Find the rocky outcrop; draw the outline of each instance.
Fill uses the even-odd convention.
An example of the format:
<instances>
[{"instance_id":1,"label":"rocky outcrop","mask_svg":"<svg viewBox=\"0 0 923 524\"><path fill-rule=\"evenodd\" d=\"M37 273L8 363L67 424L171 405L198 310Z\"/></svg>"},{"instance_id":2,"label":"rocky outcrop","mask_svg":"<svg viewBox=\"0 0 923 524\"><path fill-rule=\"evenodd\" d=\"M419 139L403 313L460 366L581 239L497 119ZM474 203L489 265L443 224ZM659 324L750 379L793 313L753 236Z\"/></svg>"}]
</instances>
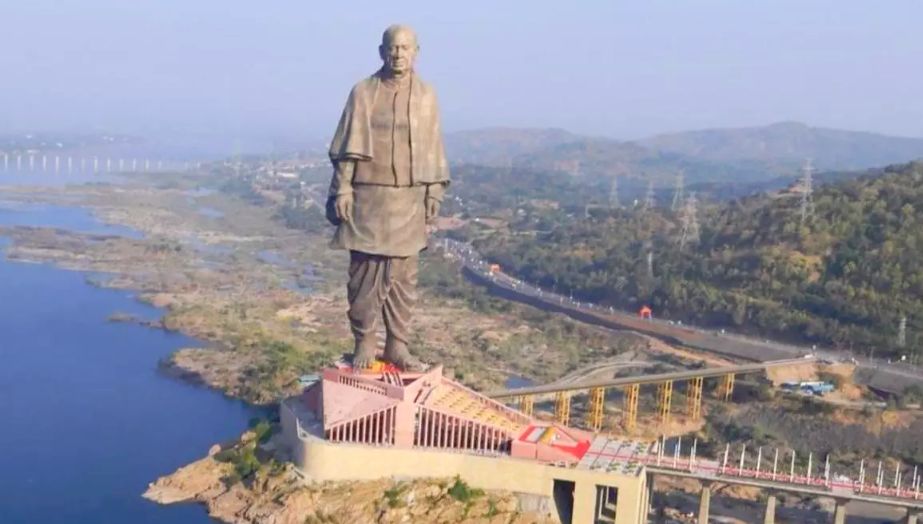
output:
<instances>
[{"instance_id":1,"label":"rocky outcrop","mask_svg":"<svg viewBox=\"0 0 923 524\"><path fill-rule=\"evenodd\" d=\"M212 457L207 457L183 467L172 474L162 478L149 485L148 489L144 494L144 498L163 504L169 504L183 502L210 500L226 492L227 488L221 480L232 472L233 468L230 464L220 463Z\"/></svg>"},{"instance_id":2,"label":"rocky outcrop","mask_svg":"<svg viewBox=\"0 0 923 524\"><path fill-rule=\"evenodd\" d=\"M457 483L457 479L425 479L406 481L387 479L372 481L305 484L290 465L269 461L254 474L242 480L234 480L234 465L220 461L221 454L213 447L208 456L153 482L143 496L148 499L163 504L197 502L206 505L210 517L233 524L373 523L383 524L414 523L453 523L524 524L557 522L535 503L524 508L515 494L507 492L483 492Z\"/></svg>"}]
</instances>

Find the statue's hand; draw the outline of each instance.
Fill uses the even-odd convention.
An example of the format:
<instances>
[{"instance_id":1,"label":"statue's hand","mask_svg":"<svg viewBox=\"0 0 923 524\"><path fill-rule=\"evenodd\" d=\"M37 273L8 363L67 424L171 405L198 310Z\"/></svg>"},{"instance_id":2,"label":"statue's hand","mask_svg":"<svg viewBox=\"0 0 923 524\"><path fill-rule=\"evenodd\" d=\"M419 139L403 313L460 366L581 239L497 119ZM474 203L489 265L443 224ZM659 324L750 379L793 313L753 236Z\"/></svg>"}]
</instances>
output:
<instances>
[{"instance_id":1,"label":"statue's hand","mask_svg":"<svg viewBox=\"0 0 923 524\"><path fill-rule=\"evenodd\" d=\"M425 203L426 215L426 221L429 222L436 218L438 216L440 208L440 201L434 198L427 198Z\"/></svg>"},{"instance_id":2,"label":"statue's hand","mask_svg":"<svg viewBox=\"0 0 923 524\"><path fill-rule=\"evenodd\" d=\"M344 222L350 222L352 217L354 201L353 195L350 193L348 194L341 194L336 197L335 207L337 216L338 219Z\"/></svg>"}]
</instances>

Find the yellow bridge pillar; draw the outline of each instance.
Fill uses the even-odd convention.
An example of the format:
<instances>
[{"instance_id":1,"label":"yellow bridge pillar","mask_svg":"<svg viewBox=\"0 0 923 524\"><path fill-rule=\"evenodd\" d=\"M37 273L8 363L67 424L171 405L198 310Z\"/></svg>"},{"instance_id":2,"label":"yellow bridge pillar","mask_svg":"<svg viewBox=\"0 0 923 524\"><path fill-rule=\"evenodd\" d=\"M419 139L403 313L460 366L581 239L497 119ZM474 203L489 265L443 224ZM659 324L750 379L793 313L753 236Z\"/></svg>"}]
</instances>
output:
<instances>
[{"instance_id":1,"label":"yellow bridge pillar","mask_svg":"<svg viewBox=\"0 0 923 524\"><path fill-rule=\"evenodd\" d=\"M569 423L570 409L570 393L565 391L560 391L556 393L555 400L555 420L561 424L566 425Z\"/></svg>"},{"instance_id":2,"label":"yellow bridge pillar","mask_svg":"<svg viewBox=\"0 0 923 524\"><path fill-rule=\"evenodd\" d=\"M673 381L667 381L658 385L658 408L662 424L668 423L670 419L670 412L672 399Z\"/></svg>"},{"instance_id":3,"label":"yellow bridge pillar","mask_svg":"<svg viewBox=\"0 0 923 524\"><path fill-rule=\"evenodd\" d=\"M693 419L699 419L701 415L701 407L704 379L701 377L696 377L689 380L686 394L687 406L687 415Z\"/></svg>"},{"instance_id":4,"label":"yellow bridge pillar","mask_svg":"<svg viewBox=\"0 0 923 524\"><path fill-rule=\"evenodd\" d=\"M519 396L519 410L524 414L530 417L533 415L534 405L534 397L530 395Z\"/></svg>"},{"instance_id":5,"label":"yellow bridge pillar","mask_svg":"<svg viewBox=\"0 0 923 524\"><path fill-rule=\"evenodd\" d=\"M624 392L624 415L623 422L626 429L629 430L634 429L637 421L638 401L640 386L639 384L632 384L627 387Z\"/></svg>"},{"instance_id":6,"label":"yellow bridge pillar","mask_svg":"<svg viewBox=\"0 0 923 524\"><path fill-rule=\"evenodd\" d=\"M733 392L735 379L735 375L731 372L723 377L719 393L721 397L724 401L728 401L731 399Z\"/></svg>"},{"instance_id":7,"label":"yellow bridge pillar","mask_svg":"<svg viewBox=\"0 0 923 524\"><path fill-rule=\"evenodd\" d=\"M605 396L605 388L592 388L589 392L589 408L587 414L587 426L595 432L599 432L602 427Z\"/></svg>"}]
</instances>

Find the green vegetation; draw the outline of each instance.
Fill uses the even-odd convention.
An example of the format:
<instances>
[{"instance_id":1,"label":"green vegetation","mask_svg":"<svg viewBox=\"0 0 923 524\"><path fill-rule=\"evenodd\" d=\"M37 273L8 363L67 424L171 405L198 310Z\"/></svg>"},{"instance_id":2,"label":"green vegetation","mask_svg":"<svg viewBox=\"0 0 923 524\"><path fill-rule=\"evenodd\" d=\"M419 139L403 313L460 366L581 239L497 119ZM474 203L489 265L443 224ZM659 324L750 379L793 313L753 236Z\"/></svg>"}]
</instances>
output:
<instances>
[{"instance_id":1,"label":"green vegetation","mask_svg":"<svg viewBox=\"0 0 923 524\"><path fill-rule=\"evenodd\" d=\"M477 488L472 488L463 480L460 477L456 476L453 485L449 487L448 494L457 501L467 504L477 498L484 496L484 491Z\"/></svg>"},{"instance_id":2,"label":"green vegetation","mask_svg":"<svg viewBox=\"0 0 923 524\"><path fill-rule=\"evenodd\" d=\"M923 317L923 200L923 162L879 170L855 180L819 188L815 192L815 217L802 226L798 210L800 195L763 195L703 209L699 217L702 228L700 244L679 249L679 216L666 210L594 210L589 216L558 216L546 232L535 226L546 216L523 209L508 227L475 242L475 246L491 260L523 278L559 292L595 302L630 308L649 303L660 317L691 321L802 342L827 344L864 351L874 348L877 356L917 358ZM898 319L908 317L908 338L905 350L896 346ZM646 258L649 251L656 253L653 279L647 273Z\"/></svg>"},{"instance_id":3,"label":"green vegetation","mask_svg":"<svg viewBox=\"0 0 923 524\"><path fill-rule=\"evenodd\" d=\"M249 479L261 471L270 475L280 474L284 466L269 454L260 452L259 446L267 442L278 427L264 419L254 418L249 422L251 435L247 436L234 446L220 451L214 457L215 461L233 464L234 469L233 473L227 476L224 480L228 485Z\"/></svg>"},{"instance_id":4,"label":"green vegetation","mask_svg":"<svg viewBox=\"0 0 923 524\"><path fill-rule=\"evenodd\" d=\"M228 484L233 484L250 477L260 469L261 464L255 453L255 442L242 444L237 447L227 449L222 451L215 455L215 461L230 463L234 466L234 473L228 476L225 480Z\"/></svg>"},{"instance_id":5,"label":"green vegetation","mask_svg":"<svg viewBox=\"0 0 923 524\"><path fill-rule=\"evenodd\" d=\"M491 497L488 501L488 510L485 516L489 518L496 516L499 512L496 504L496 500Z\"/></svg>"},{"instance_id":6,"label":"green vegetation","mask_svg":"<svg viewBox=\"0 0 923 524\"><path fill-rule=\"evenodd\" d=\"M254 433L256 442L261 443L266 443L272 435L273 431L272 425L269 421L262 419L252 419L250 422L250 430Z\"/></svg>"},{"instance_id":7,"label":"green vegetation","mask_svg":"<svg viewBox=\"0 0 923 524\"><path fill-rule=\"evenodd\" d=\"M915 384L915 385L908 386L904 389L903 394L903 399L910 403L915 403L923 402L923 387Z\"/></svg>"},{"instance_id":8,"label":"green vegetation","mask_svg":"<svg viewBox=\"0 0 923 524\"><path fill-rule=\"evenodd\" d=\"M457 344L467 352L479 355L480 359L460 358L448 359L457 378L464 380L483 376L485 367L499 367L541 382L549 381L575 369L612 358L635 347L641 341L630 335L615 337L606 332L565 317L491 296L483 287L472 285L459 273L457 266L447 261L438 252L425 254L421 260L420 285L438 296L465 302L467 307L474 311L492 316L506 316L515 324L501 335L492 329L485 329L477 325L468 325L456 338ZM417 334L412 342L424 354L439 355L443 350ZM488 386L475 380L465 383L478 387Z\"/></svg>"},{"instance_id":9,"label":"green vegetation","mask_svg":"<svg viewBox=\"0 0 923 524\"><path fill-rule=\"evenodd\" d=\"M449 496L465 505L465 509L462 515L467 517L475 500L484 496L484 490L472 487L460 477L456 476L455 481L449 488ZM488 500L488 513L496 513L497 508L492 500Z\"/></svg>"},{"instance_id":10,"label":"green vegetation","mask_svg":"<svg viewBox=\"0 0 923 524\"><path fill-rule=\"evenodd\" d=\"M475 311L483 313L509 313L512 309L512 305L509 301L493 297L483 287L472 285L464 280L456 265L447 262L438 255L432 256L427 252L421 259L421 266L419 276L419 286L433 291L439 296L451 299L456 299L464 301Z\"/></svg>"},{"instance_id":11,"label":"green vegetation","mask_svg":"<svg viewBox=\"0 0 923 524\"><path fill-rule=\"evenodd\" d=\"M405 490L405 486L402 484L398 484L384 491L384 496L388 506L391 508L395 508L403 506L403 501L401 496Z\"/></svg>"},{"instance_id":12,"label":"green vegetation","mask_svg":"<svg viewBox=\"0 0 923 524\"><path fill-rule=\"evenodd\" d=\"M264 197L259 194L254 188L253 179L252 175L244 177L226 177L219 187L220 191L237 197L252 204L259 205L263 205L267 203Z\"/></svg>"},{"instance_id":13,"label":"green vegetation","mask_svg":"<svg viewBox=\"0 0 923 524\"><path fill-rule=\"evenodd\" d=\"M923 420L916 418L904 424L893 424L893 414L878 409L868 408L861 411L846 410L813 398L783 397L774 401L748 404L739 409L729 409L721 405L712 406L703 428L694 434L684 435L683 440L697 438L700 455L716 457L723 453L727 443L739 447L742 443L754 450L762 445L765 450L778 447L783 450L795 449L799 454L811 451L816 455L830 453L840 460L855 456L867 458L871 456L891 457L909 464L923 464L923 442L919 439L923 426Z\"/></svg>"},{"instance_id":14,"label":"green vegetation","mask_svg":"<svg viewBox=\"0 0 923 524\"><path fill-rule=\"evenodd\" d=\"M331 228L330 225L324 216L322 212L317 206L309 205L305 207L303 201L296 205L287 205L283 206L278 210L276 218L286 225L286 227L293 229L298 229L315 233L322 233Z\"/></svg>"},{"instance_id":15,"label":"green vegetation","mask_svg":"<svg viewBox=\"0 0 923 524\"><path fill-rule=\"evenodd\" d=\"M319 334L309 334L297 345L288 341L270 340L263 341L258 349L261 353L258 363L246 371L247 382L242 386L245 398L265 396L267 392L274 396L278 396L303 374L310 373L329 365L339 356L348 351L348 341L335 340L331 337Z\"/></svg>"}]
</instances>

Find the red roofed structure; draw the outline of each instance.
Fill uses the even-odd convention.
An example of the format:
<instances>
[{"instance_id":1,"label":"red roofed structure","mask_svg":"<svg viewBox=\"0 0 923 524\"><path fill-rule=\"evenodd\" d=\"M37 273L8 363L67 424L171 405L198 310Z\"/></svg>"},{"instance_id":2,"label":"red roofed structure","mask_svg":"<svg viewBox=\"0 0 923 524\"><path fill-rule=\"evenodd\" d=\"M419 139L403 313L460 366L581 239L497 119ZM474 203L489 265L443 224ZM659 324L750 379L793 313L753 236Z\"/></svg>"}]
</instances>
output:
<instances>
[{"instance_id":1,"label":"red roofed structure","mask_svg":"<svg viewBox=\"0 0 923 524\"><path fill-rule=\"evenodd\" d=\"M441 365L423 373L398 373L387 370L379 372L359 372L347 367L325 369L317 382L307 388L302 396L303 406L312 414L318 436L330 442L442 449L466 452L501 454L547 462L578 462L590 445L592 434L550 422L539 421L443 376Z\"/></svg>"}]
</instances>

